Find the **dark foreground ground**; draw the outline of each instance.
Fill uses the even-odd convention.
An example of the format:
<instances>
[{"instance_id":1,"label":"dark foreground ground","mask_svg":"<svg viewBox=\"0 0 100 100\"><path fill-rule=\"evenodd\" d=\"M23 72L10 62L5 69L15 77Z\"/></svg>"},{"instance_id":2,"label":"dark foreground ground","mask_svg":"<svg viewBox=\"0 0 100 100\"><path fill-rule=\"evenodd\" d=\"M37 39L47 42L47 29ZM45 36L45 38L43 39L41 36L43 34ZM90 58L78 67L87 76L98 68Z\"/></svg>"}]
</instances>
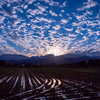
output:
<instances>
[{"instance_id":1,"label":"dark foreground ground","mask_svg":"<svg viewBox=\"0 0 100 100\"><path fill-rule=\"evenodd\" d=\"M0 100L100 100L100 69L98 68L89 68L85 69L75 68L1 68L0 75Z\"/></svg>"}]
</instances>

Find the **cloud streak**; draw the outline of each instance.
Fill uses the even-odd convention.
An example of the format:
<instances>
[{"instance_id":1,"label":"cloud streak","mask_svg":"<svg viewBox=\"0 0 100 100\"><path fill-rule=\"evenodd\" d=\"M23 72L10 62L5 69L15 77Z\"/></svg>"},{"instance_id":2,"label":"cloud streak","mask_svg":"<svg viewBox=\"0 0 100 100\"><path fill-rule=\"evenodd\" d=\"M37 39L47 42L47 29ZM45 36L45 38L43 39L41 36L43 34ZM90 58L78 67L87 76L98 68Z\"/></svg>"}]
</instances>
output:
<instances>
[{"instance_id":1,"label":"cloud streak","mask_svg":"<svg viewBox=\"0 0 100 100\"><path fill-rule=\"evenodd\" d=\"M88 2L84 2L82 7L76 9L79 11L83 11L82 10L88 9L97 5L97 2L95 2L92 0L88 0Z\"/></svg>"}]
</instances>

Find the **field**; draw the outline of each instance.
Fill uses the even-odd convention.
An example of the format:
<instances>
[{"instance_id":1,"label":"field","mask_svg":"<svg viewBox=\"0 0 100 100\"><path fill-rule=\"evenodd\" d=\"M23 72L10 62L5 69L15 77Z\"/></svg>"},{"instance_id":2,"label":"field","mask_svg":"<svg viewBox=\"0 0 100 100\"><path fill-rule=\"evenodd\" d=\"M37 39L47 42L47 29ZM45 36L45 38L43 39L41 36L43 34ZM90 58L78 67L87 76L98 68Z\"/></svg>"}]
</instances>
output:
<instances>
[{"instance_id":1,"label":"field","mask_svg":"<svg viewBox=\"0 0 100 100\"><path fill-rule=\"evenodd\" d=\"M100 100L100 68L0 68L0 100L40 100Z\"/></svg>"}]
</instances>

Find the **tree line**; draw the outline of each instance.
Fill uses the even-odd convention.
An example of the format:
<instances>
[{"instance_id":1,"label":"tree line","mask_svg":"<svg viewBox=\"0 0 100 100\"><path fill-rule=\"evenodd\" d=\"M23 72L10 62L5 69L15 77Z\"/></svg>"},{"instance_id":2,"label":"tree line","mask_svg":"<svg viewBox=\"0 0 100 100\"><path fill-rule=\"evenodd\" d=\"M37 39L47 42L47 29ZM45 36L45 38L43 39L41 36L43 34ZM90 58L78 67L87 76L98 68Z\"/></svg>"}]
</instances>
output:
<instances>
[{"instance_id":1,"label":"tree line","mask_svg":"<svg viewBox=\"0 0 100 100\"><path fill-rule=\"evenodd\" d=\"M5 65L5 61L4 60L0 60L0 65L3 66Z\"/></svg>"},{"instance_id":2,"label":"tree line","mask_svg":"<svg viewBox=\"0 0 100 100\"><path fill-rule=\"evenodd\" d=\"M0 66L11 67L100 67L100 59L91 59L86 63L85 61L81 61L76 63L72 63L66 64L68 63L64 64L47 64L49 65L41 64L33 64L29 63L28 65L28 63L24 63L23 65L23 63L19 64L16 63L12 64L9 63L7 65L4 60L0 60Z\"/></svg>"}]
</instances>

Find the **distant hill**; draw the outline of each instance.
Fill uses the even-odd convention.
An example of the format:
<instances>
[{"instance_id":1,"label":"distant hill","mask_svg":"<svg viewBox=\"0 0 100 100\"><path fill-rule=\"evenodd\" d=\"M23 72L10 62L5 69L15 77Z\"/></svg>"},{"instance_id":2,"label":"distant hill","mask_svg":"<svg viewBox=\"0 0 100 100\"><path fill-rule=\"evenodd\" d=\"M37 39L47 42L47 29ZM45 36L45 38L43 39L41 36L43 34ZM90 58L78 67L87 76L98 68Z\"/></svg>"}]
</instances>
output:
<instances>
[{"instance_id":1,"label":"distant hill","mask_svg":"<svg viewBox=\"0 0 100 100\"><path fill-rule=\"evenodd\" d=\"M96 57L91 57L83 55L82 57L82 55L68 54L58 56L50 55L52 54L43 56L40 57L38 56L29 57L31 58L22 55L18 55L14 54L15 55L7 54L9 55L4 55L0 56L0 59L3 60L4 60L8 63L30 63L45 64L60 64L71 63L75 63L81 61L89 62L87 61L90 59L96 59Z\"/></svg>"},{"instance_id":2,"label":"distant hill","mask_svg":"<svg viewBox=\"0 0 100 100\"><path fill-rule=\"evenodd\" d=\"M22 55L12 54L4 54L6 55L1 55L0 58L2 60L17 60L28 59L28 57Z\"/></svg>"}]
</instances>

